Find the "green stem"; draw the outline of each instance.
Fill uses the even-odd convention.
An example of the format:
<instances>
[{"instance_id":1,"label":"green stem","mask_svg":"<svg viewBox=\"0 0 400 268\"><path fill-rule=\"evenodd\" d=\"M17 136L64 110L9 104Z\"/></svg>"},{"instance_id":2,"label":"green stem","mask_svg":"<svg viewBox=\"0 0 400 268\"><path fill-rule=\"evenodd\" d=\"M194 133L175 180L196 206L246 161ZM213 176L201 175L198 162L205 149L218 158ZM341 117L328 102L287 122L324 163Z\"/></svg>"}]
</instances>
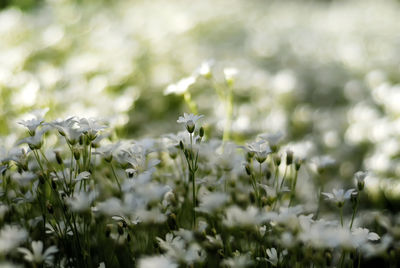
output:
<instances>
[{"instance_id":1,"label":"green stem","mask_svg":"<svg viewBox=\"0 0 400 268\"><path fill-rule=\"evenodd\" d=\"M343 228L343 207L340 207L340 217L341 225Z\"/></svg>"},{"instance_id":2,"label":"green stem","mask_svg":"<svg viewBox=\"0 0 400 268\"><path fill-rule=\"evenodd\" d=\"M291 195L289 203L289 207L291 206L293 199L295 195L295 191L297 182L298 175L298 171L296 168L295 173L294 181L293 183Z\"/></svg>"},{"instance_id":3,"label":"green stem","mask_svg":"<svg viewBox=\"0 0 400 268\"><path fill-rule=\"evenodd\" d=\"M323 187L321 183L319 194L317 209L316 213L314 217L314 221L315 220L318 218L320 211L322 197Z\"/></svg>"},{"instance_id":4,"label":"green stem","mask_svg":"<svg viewBox=\"0 0 400 268\"><path fill-rule=\"evenodd\" d=\"M280 189L282 189L284 182L286 178L287 173L288 165L286 165L284 173L281 184L280 185Z\"/></svg>"},{"instance_id":5,"label":"green stem","mask_svg":"<svg viewBox=\"0 0 400 268\"><path fill-rule=\"evenodd\" d=\"M117 176L112 163L110 163L112 171L113 174L118 186L120 193L121 191L121 186L120 184Z\"/></svg>"},{"instance_id":6,"label":"green stem","mask_svg":"<svg viewBox=\"0 0 400 268\"><path fill-rule=\"evenodd\" d=\"M343 251L341 255L340 262L340 267L344 267L344 262L346 253L343 249Z\"/></svg>"},{"instance_id":7,"label":"green stem","mask_svg":"<svg viewBox=\"0 0 400 268\"><path fill-rule=\"evenodd\" d=\"M196 194L195 177L195 172L192 172L192 186L193 202L193 228L195 228L196 224L196 213L195 209L196 205Z\"/></svg>"},{"instance_id":8,"label":"green stem","mask_svg":"<svg viewBox=\"0 0 400 268\"><path fill-rule=\"evenodd\" d=\"M359 201L359 197L357 194L356 204L353 210L352 218L351 220L350 227L350 231L352 228L355 217L356 214L358 209Z\"/></svg>"}]
</instances>

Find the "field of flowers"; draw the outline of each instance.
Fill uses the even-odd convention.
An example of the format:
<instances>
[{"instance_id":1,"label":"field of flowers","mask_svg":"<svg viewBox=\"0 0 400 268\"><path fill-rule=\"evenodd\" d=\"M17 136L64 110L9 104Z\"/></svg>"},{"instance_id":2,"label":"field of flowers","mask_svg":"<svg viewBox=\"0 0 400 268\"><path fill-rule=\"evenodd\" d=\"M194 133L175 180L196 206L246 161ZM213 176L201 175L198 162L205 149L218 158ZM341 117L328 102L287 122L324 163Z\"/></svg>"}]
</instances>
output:
<instances>
[{"instance_id":1,"label":"field of flowers","mask_svg":"<svg viewBox=\"0 0 400 268\"><path fill-rule=\"evenodd\" d=\"M393 0L305 1L220 0L191 1L179 0L162 1L54 0L29 1L9 0L0 6L0 267L369 267L399 267L400 260L400 56L398 52L400 21L400 2Z\"/></svg>"}]
</instances>

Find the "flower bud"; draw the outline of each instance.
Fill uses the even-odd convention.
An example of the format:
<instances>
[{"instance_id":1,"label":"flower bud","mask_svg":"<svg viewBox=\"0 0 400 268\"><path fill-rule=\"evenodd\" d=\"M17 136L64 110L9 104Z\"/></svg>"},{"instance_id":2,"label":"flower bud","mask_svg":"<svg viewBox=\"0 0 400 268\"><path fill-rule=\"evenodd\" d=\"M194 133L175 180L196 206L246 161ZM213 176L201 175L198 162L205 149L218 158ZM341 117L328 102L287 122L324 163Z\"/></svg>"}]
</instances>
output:
<instances>
[{"instance_id":1,"label":"flower bud","mask_svg":"<svg viewBox=\"0 0 400 268\"><path fill-rule=\"evenodd\" d=\"M82 145L84 144L84 135L80 135L79 138L79 144Z\"/></svg>"},{"instance_id":2,"label":"flower bud","mask_svg":"<svg viewBox=\"0 0 400 268\"><path fill-rule=\"evenodd\" d=\"M80 158L80 151L76 149L73 151L74 158L77 162Z\"/></svg>"},{"instance_id":3,"label":"flower bud","mask_svg":"<svg viewBox=\"0 0 400 268\"><path fill-rule=\"evenodd\" d=\"M251 173L251 168L249 164L250 163L246 163L245 165L245 169L248 176L249 175L250 177Z\"/></svg>"},{"instance_id":4,"label":"flower bud","mask_svg":"<svg viewBox=\"0 0 400 268\"><path fill-rule=\"evenodd\" d=\"M104 156L104 160L109 163L111 163L113 159L113 155L112 154L108 154L110 155Z\"/></svg>"},{"instance_id":5,"label":"flower bud","mask_svg":"<svg viewBox=\"0 0 400 268\"><path fill-rule=\"evenodd\" d=\"M106 237L110 237L111 233L111 227L107 225L106 227L105 234Z\"/></svg>"},{"instance_id":6,"label":"flower bud","mask_svg":"<svg viewBox=\"0 0 400 268\"><path fill-rule=\"evenodd\" d=\"M188 149L185 149L184 152L185 157L190 160L191 158L190 159L191 155Z\"/></svg>"},{"instance_id":7,"label":"flower bud","mask_svg":"<svg viewBox=\"0 0 400 268\"><path fill-rule=\"evenodd\" d=\"M171 230L175 230L177 227L177 219L175 214L173 213L172 213L168 215L167 222L168 225Z\"/></svg>"},{"instance_id":8,"label":"flower bud","mask_svg":"<svg viewBox=\"0 0 400 268\"><path fill-rule=\"evenodd\" d=\"M295 168L297 172L300 168L302 164L302 160L300 158L296 158L295 161Z\"/></svg>"},{"instance_id":9,"label":"flower bud","mask_svg":"<svg viewBox=\"0 0 400 268\"><path fill-rule=\"evenodd\" d=\"M357 181L357 187L359 191L362 191L364 188L365 182L363 181Z\"/></svg>"},{"instance_id":10,"label":"flower bud","mask_svg":"<svg viewBox=\"0 0 400 268\"><path fill-rule=\"evenodd\" d=\"M270 170L268 168L266 171L266 179L269 180L271 178L272 174Z\"/></svg>"},{"instance_id":11,"label":"flower bud","mask_svg":"<svg viewBox=\"0 0 400 268\"><path fill-rule=\"evenodd\" d=\"M289 150L287 150L286 153L286 165L291 165L293 161L293 151Z\"/></svg>"},{"instance_id":12,"label":"flower bud","mask_svg":"<svg viewBox=\"0 0 400 268\"><path fill-rule=\"evenodd\" d=\"M353 209L356 205L359 193L358 191L353 191L350 196L350 200L353 206Z\"/></svg>"},{"instance_id":13,"label":"flower bud","mask_svg":"<svg viewBox=\"0 0 400 268\"><path fill-rule=\"evenodd\" d=\"M48 203L47 206L47 210L49 213L50 214L54 214L54 209L51 203Z\"/></svg>"},{"instance_id":14,"label":"flower bud","mask_svg":"<svg viewBox=\"0 0 400 268\"><path fill-rule=\"evenodd\" d=\"M121 222L119 222L117 226L118 233L119 235L123 235L124 232L123 227Z\"/></svg>"},{"instance_id":15,"label":"flower bud","mask_svg":"<svg viewBox=\"0 0 400 268\"><path fill-rule=\"evenodd\" d=\"M279 155L274 155L273 159L276 166L280 166L281 162L281 156Z\"/></svg>"},{"instance_id":16,"label":"flower bud","mask_svg":"<svg viewBox=\"0 0 400 268\"><path fill-rule=\"evenodd\" d=\"M182 139L179 143L179 146L181 150L184 150L184 145L182 141Z\"/></svg>"},{"instance_id":17,"label":"flower bud","mask_svg":"<svg viewBox=\"0 0 400 268\"><path fill-rule=\"evenodd\" d=\"M63 164L63 160L59 151L55 151L54 153L55 153L56 160L59 165L62 165Z\"/></svg>"},{"instance_id":18,"label":"flower bud","mask_svg":"<svg viewBox=\"0 0 400 268\"><path fill-rule=\"evenodd\" d=\"M188 120L186 123L186 128L189 133L193 133L195 129L195 122L192 120Z\"/></svg>"},{"instance_id":19,"label":"flower bud","mask_svg":"<svg viewBox=\"0 0 400 268\"><path fill-rule=\"evenodd\" d=\"M199 131L199 136L202 138L204 135L204 129L202 126Z\"/></svg>"},{"instance_id":20,"label":"flower bud","mask_svg":"<svg viewBox=\"0 0 400 268\"><path fill-rule=\"evenodd\" d=\"M261 204L262 206L266 206L268 204L268 200L267 197L263 196L261 199Z\"/></svg>"}]
</instances>

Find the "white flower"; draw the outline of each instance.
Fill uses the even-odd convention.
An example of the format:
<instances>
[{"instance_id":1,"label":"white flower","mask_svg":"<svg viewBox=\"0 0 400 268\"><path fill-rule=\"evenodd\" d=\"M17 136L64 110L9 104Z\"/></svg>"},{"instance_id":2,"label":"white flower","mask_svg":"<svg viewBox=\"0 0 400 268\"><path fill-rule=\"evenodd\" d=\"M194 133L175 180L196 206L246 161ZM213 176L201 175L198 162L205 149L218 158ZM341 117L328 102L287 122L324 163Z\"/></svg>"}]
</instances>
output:
<instances>
[{"instance_id":1,"label":"white flower","mask_svg":"<svg viewBox=\"0 0 400 268\"><path fill-rule=\"evenodd\" d=\"M95 191L90 191L89 193L85 191L81 191L79 192L74 194L74 196L72 197L67 198L66 203L70 206L72 211L79 212L81 212L89 209L92 203L95 199L97 195Z\"/></svg>"},{"instance_id":2,"label":"white flower","mask_svg":"<svg viewBox=\"0 0 400 268\"><path fill-rule=\"evenodd\" d=\"M29 185L29 184L32 180L36 178L36 175L32 172L28 171L24 171L21 173L13 173L12 176L13 180L17 181L21 186L25 186Z\"/></svg>"},{"instance_id":3,"label":"white flower","mask_svg":"<svg viewBox=\"0 0 400 268\"><path fill-rule=\"evenodd\" d=\"M202 212L209 213L213 213L226 203L229 199L227 194L218 192L214 192L212 193L206 194L200 197L200 204L197 210Z\"/></svg>"},{"instance_id":4,"label":"white flower","mask_svg":"<svg viewBox=\"0 0 400 268\"><path fill-rule=\"evenodd\" d=\"M268 144L264 141L256 141L258 142L253 142L247 145L249 151L255 154L256 159L259 163L263 163L266 159L268 155L268 154L272 153L272 151Z\"/></svg>"},{"instance_id":5,"label":"white flower","mask_svg":"<svg viewBox=\"0 0 400 268\"><path fill-rule=\"evenodd\" d=\"M18 122L20 124L28 128L29 133L32 137L34 135L37 128L39 126L44 122L44 119L39 119L33 118L35 119L25 120Z\"/></svg>"},{"instance_id":6,"label":"white flower","mask_svg":"<svg viewBox=\"0 0 400 268\"><path fill-rule=\"evenodd\" d=\"M321 173L327 168L332 166L336 163L335 159L334 159L330 156L321 156L315 159L314 160L315 164L316 164L317 170L320 174Z\"/></svg>"},{"instance_id":7,"label":"white flower","mask_svg":"<svg viewBox=\"0 0 400 268\"><path fill-rule=\"evenodd\" d=\"M189 76L189 77L181 79L181 80L174 84L169 85L164 91L164 95L175 94L180 95L186 92L190 86L194 84L196 81L197 77L193 76Z\"/></svg>"},{"instance_id":8,"label":"white flower","mask_svg":"<svg viewBox=\"0 0 400 268\"><path fill-rule=\"evenodd\" d=\"M280 132L273 133L263 134L259 136L261 139L267 141L270 146L275 148L282 139L284 135L283 132L279 131Z\"/></svg>"},{"instance_id":9,"label":"white flower","mask_svg":"<svg viewBox=\"0 0 400 268\"><path fill-rule=\"evenodd\" d=\"M211 60L210 60L202 63L200 67L195 71L195 73L204 77L207 78L211 77L211 66L213 65L213 61Z\"/></svg>"},{"instance_id":10,"label":"white flower","mask_svg":"<svg viewBox=\"0 0 400 268\"><path fill-rule=\"evenodd\" d=\"M246 210L242 210L242 209L235 205L226 209L225 214L226 212L226 218L225 216L224 224L229 227L239 227L237 226L245 227L254 226L261 223L265 220L265 214L261 213L261 211L256 208L257 207L251 206L247 207Z\"/></svg>"},{"instance_id":11,"label":"white flower","mask_svg":"<svg viewBox=\"0 0 400 268\"><path fill-rule=\"evenodd\" d=\"M20 244L27 238L28 234L26 230L15 226L6 225L6 226L1 229L0 234L0 254L5 255Z\"/></svg>"},{"instance_id":12,"label":"white flower","mask_svg":"<svg viewBox=\"0 0 400 268\"><path fill-rule=\"evenodd\" d=\"M253 261L249 254L235 254L235 252L233 257L224 259L223 264L231 268L242 268L251 266L253 263Z\"/></svg>"},{"instance_id":13,"label":"white flower","mask_svg":"<svg viewBox=\"0 0 400 268\"><path fill-rule=\"evenodd\" d=\"M23 120L17 123L29 128L28 129L29 133L31 136L35 135L35 132L38 126L39 127L44 121L44 115L47 113L48 109L47 107L46 109L38 110L33 110L31 114L35 117L27 120Z\"/></svg>"},{"instance_id":14,"label":"white flower","mask_svg":"<svg viewBox=\"0 0 400 268\"><path fill-rule=\"evenodd\" d=\"M162 255L157 256L145 257L144 257L139 260L139 264L138 267L141 268L177 268L178 266L170 257Z\"/></svg>"},{"instance_id":15,"label":"white flower","mask_svg":"<svg viewBox=\"0 0 400 268\"><path fill-rule=\"evenodd\" d=\"M122 204L120 199L113 197L110 198L102 202L98 203L97 208L98 211L105 214L110 216L123 214L125 210Z\"/></svg>"},{"instance_id":16,"label":"white flower","mask_svg":"<svg viewBox=\"0 0 400 268\"><path fill-rule=\"evenodd\" d=\"M342 207L345 201L346 200L350 198L352 192L356 190L354 189L350 189L345 192L343 189L338 189L340 190L333 189L332 193L321 193L327 198L325 199L330 200L334 202L340 207Z\"/></svg>"},{"instance_id":17,"label":"white flower","mask_svg":"<svg viewBox=\"0 0 400 268\"><path fill-rule=\"evenodd\" d=\"M197 115L184 113L184 115L183 117L181 116L178 118L177 123L180 123L185 124L186 128L187 129L189 133L193 133L193 130L194 132L196 122L201 118L205 116L201 115Z\"/></svg>"},{"instance_id":18,"label":"white flower","mask_svg":"<svg viewBox=\"0 0 400 268\"><path fill-rule=\"evenodd\" d=\"M51 265L53 261L54 257L53 255L58 252L58 250L56 246L52 246L48 247L43 253L43 242L41 241L32 241L31 245L32 247L32 252L26 248L18 248L18 251L24 254L24 259L34 264L40 264L45 263L49 265Z\"/></svg>"},{"instance_id":19,"label":"white flower","mask_svg":"<svg viewBox=\"0 0 400 268\"><path fill-rule=\"evenodd\" d=\"M106 161L111 162L111 161L113 157L113 153L119 148L120 144L120 142L118 142L114 144L110 144L104 145L99 148L98 147L94 153L95 154L99 154L103 156Z\"/></svg>"},{"instance_id":20,"label":"white flower","mask_svg":"<svg viewBox=\"0 0 400 268\"><path fill-rule=\"evenodd\" d=\"M40 149L43 143L43 136L49 129L48 127L44 127L34 133L34 135L28 137L21 140L17 143L17 145L22 144L28 144L29 148L32 150L36 149Z\"/></svg>"},{"instance_id":21,"label":"white flower","mask_svg":"<svg viewBox=\"0 0 400 268\"><path fill-rule=\"evenodd\" d=\"M82 118L78 120L80 121L79 122L80 130L88 136L91 141L93 141L97 136L99 131L100 131L106 128L103 124L102 126L97 119L89 118L90 119Z\"/></svg>"},{"instance_id":22,"label":"white flower","mask_svg":"<svg viewBox=\"0 0 400 268\"><path fill-rule=\"evenodd\" d=\"M279 255L277 251L275 248L269 248L271 249L266 249L266 253L268 257L267 260L269 262L274 266L276 266L283 261L284 256L287 254L287 250L282 251L281 255L280 253Z\"/></svg>"},{"instance_id":23,"label":"white flower","mask_svg":"<svg viewBox=\"0 0 400 268\"><path fill-rule=\"evenodd\" d=\"M79 125L78 122L79 120L75 117L70 117L64 120L59 120L59 119L50 123L49 124L58 130L61 135L66 137L66 138L71 145L75 145L78 142L79 138L82 134L82 130Z\"/></svg>"},{"instance_id":24,"label":"white flower","mask_svg":"<svg viewBox=\"0 0 400 268\"><path fill-rule=\"evenodd\" d=\"M157 237L160 247L166 251L166 255L170 256L171 258L180 262L183 262L187 264L192 264L195 262L203 260L205 257L205 253L199 245L195 243L191 243L180 236L179 235L174 237L174 234L168 233L165 240L160 239L162 238Z\"/></svg>"},{"instance_id":25,"label":"white flower","mask_svg":"<svg viewBox=\"0 0 400 268\"><path fill-rule=\"evenodd\" d=\"M78 182L80 181L89 179L89 178L91 174L91 173L87 171L82 171L84 172L79 173L77 177L73 179Z\"/></svg>"},{"instance_id":26,"label":"white flower","mask_svg":"<svg viewBox=\"0 0 400 268\"><path fill-rule=\"evenodd\" d=\"M356 228L356 229L352 231L352 236L353 234L355 244L358 246L362 246L369 241L376 241L380 239L380 236L377 234L373 232L371 232L366 228Z\"/></svg>"},{"instance_id":27,"label":"white flower","mask_svg":"<svg viewBox=\"0 0 400 268\"><path fill-rule=\"evenodd\" d=\"M233 83L234 79L237 75L238 74L238 70L235 68L225 68L223 71L225 79L229 85Z\"/></svg>"},{"instance_id":28,"label":"white flower","mask_svg":"<svg viewBox=\"0 0 400 268\"><path fill-rule=\"evenodd\" d=\"M355 173L354 178L355 176L356 185L358 190L361 191L364 189L365 181L366 176L367 178L368 172L359 171Z\"/></svg>"}]
</instances>

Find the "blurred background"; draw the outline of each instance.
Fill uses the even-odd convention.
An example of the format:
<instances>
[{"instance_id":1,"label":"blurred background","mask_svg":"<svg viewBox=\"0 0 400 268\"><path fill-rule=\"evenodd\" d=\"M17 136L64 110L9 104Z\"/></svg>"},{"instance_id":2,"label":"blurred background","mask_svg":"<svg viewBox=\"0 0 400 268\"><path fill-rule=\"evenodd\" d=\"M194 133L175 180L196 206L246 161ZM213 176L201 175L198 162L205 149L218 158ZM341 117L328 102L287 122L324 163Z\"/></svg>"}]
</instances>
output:
<instances>
[{"instance_id":1,"label":"blurred background","mask_svg":"<svg viewBox=\"0 0 400 268\"><path fill-rule=\"evenodd\" d=\"M368 189L380 206L398 211L400 196L400 73L400 2L392 0L307 1L223 0L184 1L180 0L127 1L97 0L2 0L0 6L0 131L2 145L8 147L24 130L15 123L33 109L49 107L48 120L72 115L105 118L122 138L157 137L162 134L180 130L176 120L181 113L190 111L180 94L165 94L166 87L190 76L206 61L213 62L211 67L213 78L217 83L223 81L223 68L234 68L238 70L233 88L232 138L239 144L262 133L284 132L286 141L290 143L296 154L309 159L328 154L336 161L331 177L349 183L355 172L361 169L370 171ZM188 88L200 114L206 115L205 121L212 136L221 138L225 119L224 108L217 96L214 83L200 77Z\"/></svg>"}]
</instances>

